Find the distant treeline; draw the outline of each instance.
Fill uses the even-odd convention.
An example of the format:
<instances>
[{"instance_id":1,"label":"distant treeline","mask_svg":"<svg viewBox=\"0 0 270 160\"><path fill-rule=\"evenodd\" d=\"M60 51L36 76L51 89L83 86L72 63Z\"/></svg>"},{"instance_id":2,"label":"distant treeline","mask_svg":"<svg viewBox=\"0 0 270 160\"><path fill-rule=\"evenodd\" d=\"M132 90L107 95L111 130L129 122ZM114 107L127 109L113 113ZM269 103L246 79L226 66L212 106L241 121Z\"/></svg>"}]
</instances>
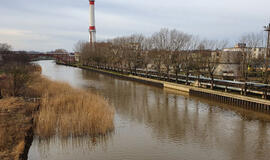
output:
<instances>
[{"instance_id":1,"label":"distant treeline","mask_svg":"<svg viewBox=\"0 0 270 160\"><path fill-rule=\"evenodd\" d=\"M213 80L215 75L215 71L221 62L222 49L228 45L228 40L212 40L202 39L197 36L192 35L176 30L171 30L164 28L150 36L147 37L141 34L137 34L129 36L116 38L103 42L96 43L94 46L84 42L78 42L75 46L74 50L81 53L80 62L84 65L104 66L118 68L121 70L128 69L132 72L136 72L138 68L143 69L147 72L150 70L154 70L161 74L166 73L169 78L170 73L178 74L181 73L186 75L203 76L209 77ZM261 57L256 59L256 60L252 58L247 50L243 49L234 54L234 63L238 64L241 75L237 78L246 82L251 68L257 72L259 69L262 73L265 84L268 83L268 74L264 74L262 68L264 67L265 59ZM242 36L238 42L246 43L250 47L262 46L261 35L252 33ZM228 63L230 63L230 57L228 57ZM264 68L268 69L268 66Z\"/></svg>"}]
</instances>

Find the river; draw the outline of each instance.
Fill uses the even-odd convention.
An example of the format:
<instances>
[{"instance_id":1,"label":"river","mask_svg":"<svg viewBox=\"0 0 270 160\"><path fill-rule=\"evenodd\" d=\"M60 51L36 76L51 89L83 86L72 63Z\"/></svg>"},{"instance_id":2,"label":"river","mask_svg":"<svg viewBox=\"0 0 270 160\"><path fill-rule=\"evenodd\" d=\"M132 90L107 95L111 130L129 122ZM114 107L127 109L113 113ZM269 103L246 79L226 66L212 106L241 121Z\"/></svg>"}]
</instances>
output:
<instances>
[{"instance_id":1,"label":"river","mask_svg":"<svg viewBox=\"0 0 270 160\"><path fill-rule=\"evenodd\" d=\"M33 160L111 160L268 160L270 156L270 117L265 114L242 110L235 107L195 97L190 97L189 95L147 85L131 81L124 80L101 74L76 68L58 65L51 61L41 61L37 62L42 68L42 74L53 80L62 81L66 82L77 88L82 88L98 94L104 96L115 109L115 128L114 132L104 137L94 138L86 137L63 139L56 137L44 140L36 136L30 149L28 159Z\"/></svg>"}]
</instances>

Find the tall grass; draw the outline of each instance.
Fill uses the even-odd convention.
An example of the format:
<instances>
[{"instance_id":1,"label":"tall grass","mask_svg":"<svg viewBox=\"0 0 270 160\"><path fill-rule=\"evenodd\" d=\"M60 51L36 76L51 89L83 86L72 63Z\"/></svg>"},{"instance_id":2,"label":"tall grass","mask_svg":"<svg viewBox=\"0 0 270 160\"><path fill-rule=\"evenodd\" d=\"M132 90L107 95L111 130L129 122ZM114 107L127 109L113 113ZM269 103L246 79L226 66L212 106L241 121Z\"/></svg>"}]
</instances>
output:
<instances>
[{"instance_id":1,"label":"tall grass","mask_svg":"<svg viewBox=\"0 0 270 160\"><path fill-rule=\"evenodd\" d=\"M114 128L113 120L114 118L114 112L113 108L109 106L108 102L100 96L88 92L83 90L75 89L65 83L57 82L53 82L47 79L39 77L41 78L35 78L35 80L30 87L32 96L41 97L41 102L40 111L35 121L36 123L36 128L35 133L41 137L46 138L57 134L63 137L74 136L74 137L84 135L94 135L105 134Z\"/></svg>"}]
</instances>

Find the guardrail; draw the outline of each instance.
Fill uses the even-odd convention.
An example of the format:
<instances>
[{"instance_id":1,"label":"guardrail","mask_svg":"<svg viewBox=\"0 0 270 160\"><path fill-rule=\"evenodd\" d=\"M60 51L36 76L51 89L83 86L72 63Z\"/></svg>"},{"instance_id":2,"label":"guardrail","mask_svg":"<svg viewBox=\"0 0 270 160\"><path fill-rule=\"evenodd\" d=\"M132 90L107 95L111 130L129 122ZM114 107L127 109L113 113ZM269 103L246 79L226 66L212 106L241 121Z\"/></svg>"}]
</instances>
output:
<instances>
[{"instance_id":1,"label":"guardrail","mask_svg":"<svg viewBox=\"0 0 270 160\"><path fill-rule=\"evenodd\" d=\"M170 74L164 73L165 72L160 73L154 70L150 70L146 71L147 70L139 68L135 69L123 68L118 68L106 66L99 66L91 65L89 66L98 69L102 69L110 71L117 72L124 74L130 74L143 77L148 78L166 81L180 84L193 85L197 84L200 87L206 88L210 88L212 82L211 78L202 76L198 77L198 76L178 74L177 76L173 73L168 73ZM260 96L264 99L269 99L270 97L270 85L266 84L251 82L245 82L226 80L218 79L214 78L216 79L213 79L213 84L214 88L218 90L222 90L225 92L239 92L239 94L243 95L247 95Z\"/></svg>"}]
</instances>

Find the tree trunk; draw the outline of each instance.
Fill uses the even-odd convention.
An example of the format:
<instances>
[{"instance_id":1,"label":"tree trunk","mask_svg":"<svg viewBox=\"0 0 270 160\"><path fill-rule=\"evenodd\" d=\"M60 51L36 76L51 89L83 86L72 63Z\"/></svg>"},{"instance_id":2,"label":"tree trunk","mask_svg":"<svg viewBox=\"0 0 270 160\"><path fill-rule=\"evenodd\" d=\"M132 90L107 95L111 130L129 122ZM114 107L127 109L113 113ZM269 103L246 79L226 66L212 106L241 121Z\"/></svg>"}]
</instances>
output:
<instances>
[{"instance_id":1,"label":"tree trunk","mask_svg":"<svg viewBox=\"0 0 270 160\"><path fill-rule=\"evenodd\" d=\"M178 83L178 71L177 67L175 71L176 77L176 83Z\"/></svg>"},{"instance_id":2,"label":"tree trunk","mask_svg":"<svg viewBox=\"0 0 270 160\"><path fill-rule=\"evenodd\" d=\"M211 88L213 91L214 87L214 77L212 73L211 75Z\"/></svg>"},{"instance_id":3,"label":"tree trunk","mask_svg":"<svg viewBox=\"0 0 270 160\"><path fill-rule=\"evenodd\" d=\"M187 70L186 75L186 85L188 85L189 76L189 72Z\"/></svg>"},{"instance_id":4,"label":"tree trunk","mask_svg":"<svg viewBox=\"0 0 270 160\"><path fill-rule=\"evenodd\" d=\"M247 93L247 84L245 80L244 87L244 91L243 95L245 95L246 97Z\"/></svg>"},{"instance_id":5,"label":"tree trunk","mask_svg":"<svg viewBox=\"0 0 270 160\"><path fill-rule=\"evenodd\" d=\"M268 94L267 89L266 87L265 89L263 98L266 99L267 99L267 92Z\"/></svg>"},{"instance_id":6,"label":"tree trunk","mask_svg":"<svg viewBox=\"0 0 270 160\"><path fill-rule=\"evenodd\" d=\"M169 68L168 66L167 69L167 81L170 81Z\"/></svg>"},{"instance_id":7,"label":"tree trunk","mask_svg":"<svg viewBox=\"0 0 270 160\"><path fill-rule=\"evenodd\" d=\"M198 82L198 86L196 87L200 87L200 74L198 74L197 78Z\"/></svg>"},{"instance_id":8,"label":"tree trunk","mask_svg":"<svg viewBox=\"0 0 270 160\"><path fill-rule=\"evenodd\" d=\"M0 99L4 98L2 96L2 89L0 89Z\"/></svg>"},{"instance_id":9,"label":"tree trunk","mask_svg":"<svg viewBox=\"0 0 270 160\"><path fill-rule=\"evenodd\" d=\"M146 65L146 76L148 79L148 69Z\"/></svg>"},{"instance_id":10,"label":"tree trunk","mask_svg":"<svg viewBox=\"0 0 270 160\"><path fill-rule=\"evenodd\" d=\"M161 74L161 68L159 64L158 69L158 79L161 79L162 75Z\"/></svg>"},{"instance_id":11,"label":"tree trunk","mask_svg":"<svg viewBox=\"0 0 270 160\"><path fill-rule=\"evenodd\" d=\"M130 74L132 74L132 69L130 63L129 66Z\"/></svg>"}]
</instances>

